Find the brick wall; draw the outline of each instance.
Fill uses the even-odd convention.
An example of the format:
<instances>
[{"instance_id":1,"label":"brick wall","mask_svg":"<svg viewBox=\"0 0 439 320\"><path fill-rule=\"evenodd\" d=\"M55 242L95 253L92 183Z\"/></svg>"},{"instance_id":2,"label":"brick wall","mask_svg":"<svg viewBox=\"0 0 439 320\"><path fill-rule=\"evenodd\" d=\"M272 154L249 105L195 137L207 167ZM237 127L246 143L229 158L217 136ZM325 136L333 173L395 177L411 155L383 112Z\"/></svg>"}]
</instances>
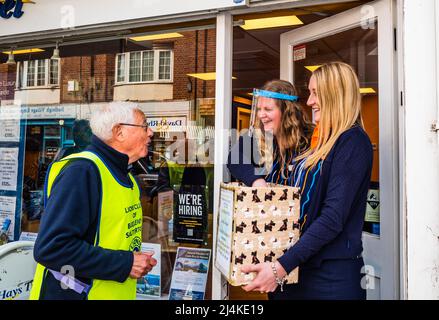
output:
<instances>
[{"instance_id":1,"label":"brick wall","mask_svg":"<svg viewBox=\"0 0 439 320\"><path fill-rule=\"evenodd\" d=\"M188 73L195 73L214 72L216 60L216 30L212 30L204 30L185 32L180 32L184 37L170 40L168 39L158 41L154 41L154 47L159 47L162 45L173 47L174 57L174 67L173 100L192 100L197 99L199 105L200 99L207 98L214 98L215 94L215 81L205 81L187 76ZM61 59L61 103L79 103L112 101L113 97L113 87L115 79L115 54L100 54L102 55L75 57L68 57ZM68 80L76 80L80 83L78 92L67 92ZM191 81L192 92L188 92L188 82ZM212 114L213 111L204 110L208 114ZM94 86L92 81L94 75Z\"/></svg>"},{"instance_id":2,"label":"brick wall","mask_svg":"<svg viewBox=\"0 0 439 320\"><path fill-rule=\"evenodd\" d=\"M101 55L69 57L61 59L61 103L84 103L112 101L113 97L113 88L115 72L115 54L99 54ZM75 80L79 82L79 90L76 92L68 92L68 81Z\"/></svg>"},{"instance_id":3,"label":"brick wall","mask_svg":"<svg viewBox=\"0 0 439 320\"><path fill-rule=\"evenodd\" d=\"M216 61L216 30L202 30L180 33L185 36L174 41L174 99L180 99L191 100L195 98L207 98L215 96L215 81L205 81L186 76L189 73L195 73L214 72ZM187 86L189 79L192 83L192 92L188 93ZM198 42L196 40L198 33Z\"/></svg>"}]
</instances>

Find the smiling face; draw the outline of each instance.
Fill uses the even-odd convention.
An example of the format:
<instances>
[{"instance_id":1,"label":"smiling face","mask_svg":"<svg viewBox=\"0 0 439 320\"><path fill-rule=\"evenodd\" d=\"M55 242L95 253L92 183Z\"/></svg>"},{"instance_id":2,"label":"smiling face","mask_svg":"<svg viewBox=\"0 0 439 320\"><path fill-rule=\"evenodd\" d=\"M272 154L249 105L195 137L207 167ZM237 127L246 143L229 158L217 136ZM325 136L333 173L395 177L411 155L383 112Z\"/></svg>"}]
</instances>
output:
<instances>
[{"instance_id":1,"label":"smiling face","mask_svg":"<svg viewBox=\"0 0 439 320\"><path fill-rule=\"evenodd\" d=\"M313 74L310 79L308 88L310 93L307 103L308 106L312 108L313 114L313 119L317 124L320 120L321 113L320 104L317 94L317 82L315 77Z\"/></svg>"},{"instance_id":2,"label":"smiling face","mask_svg":"<svg viewBox=\"0 0 439 320\"><path fill-rule=\"evenodd\" d=\"M270 131L275 137L279 130L281 125L281 121L282 113L279 107L278 107L275 99L264 97L259 97L257 107L257 117L262 122L263 128L265 132Z\"/></svg>"}]
</instances>

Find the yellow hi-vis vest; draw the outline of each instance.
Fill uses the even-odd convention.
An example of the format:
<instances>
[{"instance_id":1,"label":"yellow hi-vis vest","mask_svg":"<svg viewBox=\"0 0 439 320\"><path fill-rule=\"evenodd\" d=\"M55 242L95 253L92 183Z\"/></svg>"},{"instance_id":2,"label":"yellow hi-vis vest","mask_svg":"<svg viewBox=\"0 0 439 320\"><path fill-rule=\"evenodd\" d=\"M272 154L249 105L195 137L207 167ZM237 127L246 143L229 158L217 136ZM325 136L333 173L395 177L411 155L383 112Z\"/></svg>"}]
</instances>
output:
<instances>
[{"instance_id":1,"label":"yellow hi-vis vest","mask_svg":"<svg viewBox=\"0 0 439 320\"><path fill-rule=\"evenodd\" d=\"M142 215L142 209L140 199L140 190L133 176L129 173L133 188L121 185L112 174L103 161L96 154L86 151L77 154L73 154L52 164L47 175L46 188L47 200L50 196L51 190L53 183L58 175L69 162L76 159L87 159L92 161L97 167L100 174L102 191L101 208L97 226L97 233L95 237L94 245L111 250L140 251L141 247ZM134 300L136 297L136 279L128 278L123 284L115 281L93 279L87 298L93 300ZM35 300L39 300L43 280L49 270L39 263L35 273L30 299Z\"/></svg>"}]
</instances>

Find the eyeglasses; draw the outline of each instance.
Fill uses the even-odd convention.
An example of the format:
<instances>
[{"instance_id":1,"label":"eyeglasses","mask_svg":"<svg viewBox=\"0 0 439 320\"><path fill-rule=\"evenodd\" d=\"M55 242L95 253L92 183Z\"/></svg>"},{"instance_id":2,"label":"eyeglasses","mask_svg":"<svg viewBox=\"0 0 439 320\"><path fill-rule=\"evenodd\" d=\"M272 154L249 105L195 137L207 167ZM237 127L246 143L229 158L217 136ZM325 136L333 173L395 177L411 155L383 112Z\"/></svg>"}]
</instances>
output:
<instances>
[{"instance_id":1,"label":"eyeglasses","mask_svg":"<svg viewBox=\"0 0 439 320\"><path fill-rule=\"evenodd\" d=\"M144 128L145 131L148 131L149 125L146 123L142 125L135 124L123 123L119 123L119 125L131 126L136 127L140 127Z\"/></svg>"}]
</instances>

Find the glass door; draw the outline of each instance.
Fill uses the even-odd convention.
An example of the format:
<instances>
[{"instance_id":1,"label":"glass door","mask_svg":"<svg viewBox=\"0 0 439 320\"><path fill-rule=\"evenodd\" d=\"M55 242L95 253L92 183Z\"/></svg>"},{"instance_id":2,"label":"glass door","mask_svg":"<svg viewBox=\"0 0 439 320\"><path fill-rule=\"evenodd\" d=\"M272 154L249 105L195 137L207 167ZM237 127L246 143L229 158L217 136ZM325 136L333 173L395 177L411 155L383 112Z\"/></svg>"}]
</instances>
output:
<instances>
[{"instance_id":1,"label":"glass door","mask_svg":"<svg viewBox=\"0 0 439 320\"><path fill-rule=\"evenodd\" d=\"M359 77L362 96L362 114L366 130L373 145L374 159L363 232L364 259L366 265L364 271L366 275L362 284L367 288L369 299L394 299L399 297L399 249L398 244L399 232L398 223L397 166L397 121L397 107L395 101L395 91L393 75L394 52L393 41L393 28L391 10L391 1L383 0L356 8L281 35L281 77L294 83L299 90L302 101L307 101L308 82L312 72L324 62L342 61L351 65L356 71Z\"/></svg>"}]
</instances>

